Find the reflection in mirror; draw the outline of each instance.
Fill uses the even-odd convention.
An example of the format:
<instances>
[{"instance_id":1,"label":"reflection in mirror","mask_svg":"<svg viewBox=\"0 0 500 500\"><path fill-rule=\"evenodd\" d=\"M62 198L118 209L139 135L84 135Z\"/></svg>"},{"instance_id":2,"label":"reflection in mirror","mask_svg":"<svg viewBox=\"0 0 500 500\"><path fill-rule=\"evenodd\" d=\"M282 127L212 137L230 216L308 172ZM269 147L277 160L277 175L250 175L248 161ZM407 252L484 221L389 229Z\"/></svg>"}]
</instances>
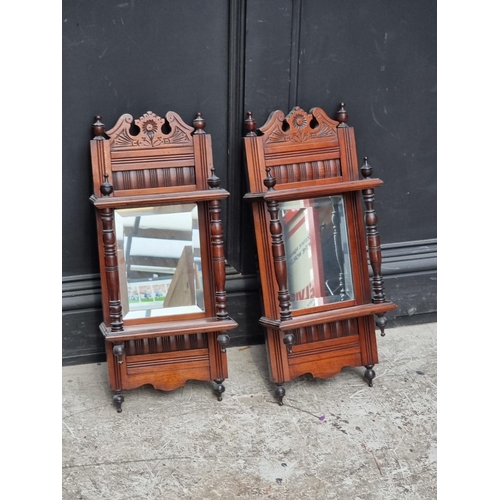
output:
<instances>
[{"instance_id":1,"label":"reflection in mirror","mask_svg":"<svg viewBox=\"0 0 500 500\"><path fill-rule=\"evenodd\" d=\"M343 195L291 201L280 204L280 215L287 262L288 282L292 309L300 309L349 300L354 298L348 236Z\"/></svg>"},{"instance_id":2,"label":"reflection in mirror","mask_svg":"<svg viewBox=\"0 0 500 500\"><path fill-rule=\"evenodd\" d=\"M115 225L123 315L123 319L128 319L166 316L204 311L203 286L197 204L183 204L156 207L125 209L115 210Z\"/></svg>"}]
</instances>

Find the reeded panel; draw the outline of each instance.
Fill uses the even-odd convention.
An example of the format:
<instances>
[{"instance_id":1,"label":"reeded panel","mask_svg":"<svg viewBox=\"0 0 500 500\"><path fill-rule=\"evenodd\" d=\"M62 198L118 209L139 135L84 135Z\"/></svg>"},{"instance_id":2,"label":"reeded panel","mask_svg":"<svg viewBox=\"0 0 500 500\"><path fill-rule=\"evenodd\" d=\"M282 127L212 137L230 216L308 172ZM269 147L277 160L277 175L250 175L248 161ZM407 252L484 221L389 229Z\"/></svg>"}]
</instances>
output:
<instances>
[{"instance_id":1,"label":"reeded panel","mask_svg":"<svg viewBox=\"0 0 500 500\"><path fill-rule=\"evenodd\" d=\"M339 159L334 159L330 160L324 160L308 162L280 165L274 166L271 171L276 180L276 184L285 184L293 182L299 182L322 179L328 179L342 176L340 161Z\"/></svg>"},{"instance_id":2,"label":"reeded panel","mask_svg":"<svg viewBox=\"0 0 500 500\"><path fill-rule=\"evenodd\" d=\"M208 348L208 340L206 334L197 334L195 335L175 335L159 337L154 337L127 341L124 343L126 355L158 354L158 353L182 351L183 350Z\"/></svg>"},{"instance_id":3,"label":"reeded panel","mask_svg":"<svg viewBox=\"0 0 500 500\"><path fill-rule=\"evenodd\" d=\"M118 171L113 173L114 188L116 191L138 189L143 189L180 186L195 185L196 181L194 167L170 167L168 168L142 169L138 170Z\"/></svg>"},{"instance_id":4,"label":"reeded panel","mask_svg":"<svg viewBox=\"0 0 500 500\"><path fill-rule=\"evenodd\" d=\"M359 334L358 319L350 319L341 321L309 326L294 330L291 331L295 338L295 345L307 344L313 342L346 337Z\"/></svg>"}]
</instances>

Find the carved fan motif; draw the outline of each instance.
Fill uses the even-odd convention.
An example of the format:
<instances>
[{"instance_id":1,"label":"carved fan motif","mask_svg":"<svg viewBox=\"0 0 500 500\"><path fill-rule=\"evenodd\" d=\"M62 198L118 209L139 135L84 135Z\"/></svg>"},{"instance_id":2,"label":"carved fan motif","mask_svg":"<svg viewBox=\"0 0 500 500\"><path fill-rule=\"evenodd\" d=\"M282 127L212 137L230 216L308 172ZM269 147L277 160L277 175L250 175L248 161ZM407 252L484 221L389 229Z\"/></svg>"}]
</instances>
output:
<instances>
[{"instance_id":1,"label":"carved fan motif","mask_svg":"<svg viewBox=\"0 0 500 500\"><path fill-rule=\"evenodd\" d=\"M297 106L285 117L283 111L277 111L271 114L267 122L260 130L266 138L265 142L272 143L284 142L295 143L299 143L314 139L331 138L337 141L337 132L336 127L340 124L330 118L319 108L314 108L308 113ZM283 126L284 122L289 126L285 131Z\"/></svg>"},{"instance_id":2,"label":"carved fan motif","mask_svg":"<svg viewBox=\"0 0 500 500\"><path fill-rule=\"evenodd\" d=\"M153 148L162 146L166 144L184 144L192 142L191 134L194 129L183 122L179 116L173 112L168 112L166 118L170 125L171 129L170 133L166 135L162 132L162 127L165 123L165 119L160 117L152 112L149 111L134 121L133 117L129 114L125 114L121 116L114 128L107 132L113 148L148 147ZM139 129L139 134L135 136L130 134L130 125L134 122Z\"/></svg>"}]
</instances>

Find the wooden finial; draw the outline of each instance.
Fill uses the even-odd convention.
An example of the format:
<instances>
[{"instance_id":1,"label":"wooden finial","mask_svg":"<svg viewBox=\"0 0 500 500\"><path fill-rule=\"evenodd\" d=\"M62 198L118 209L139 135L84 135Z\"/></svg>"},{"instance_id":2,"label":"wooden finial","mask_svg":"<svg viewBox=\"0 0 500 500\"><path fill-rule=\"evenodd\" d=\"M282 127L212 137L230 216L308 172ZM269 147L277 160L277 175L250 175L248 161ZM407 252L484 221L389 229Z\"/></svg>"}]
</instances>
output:
<instances>
[{"instance_id":1,"label":"wooden finial","mask_svg":"<svg viewBox=\"0 0 500 500\"><path fill-rule=\"evenodd\" d=\"M263 181L264 185L268 188L269 191L273 191L276 183L276 179L271 175L271 171L270 167L266 167L266 173L267 173L266 177Z\"/></svg>"},{"instance_id":2,"label":"wooden finial","mask_svg":"<svg viewBox=\"0 0 500 500\"><path fill-rule=\"evenodd\" d=\"M193 121L193 123L195 130L194 134L205 134L204 127L205 129L206 124L200 112L198 112L196 117Z\"/></svg>"},{"instance_id":3,"label":"wooden finial","mask_svg":"<svg viewBox=\"0 0 500 500\"><path fill-rule=\"evenodd\" d=\"M338 112L337 110L336 118L338 122L340 122L339 128L340 127L347 127L346 123L348 119L348 114L345 108L345 104L341 103Z\"/></svg>"},{"instance_id":4,"label":"wooden finial","mask_svg":"<svg viewBox=\"0 0 500 500\"><path fill-rule=\"evenodd\" d=\"M372 173L372 168L368 163L368 157L364 157L364 161L363 165L360 170L362 175L364 178L368 178L371 177Z\"/></svg>"},{"instance_id":5,"label":"wooden finial","mask_svg":"<svg viewBox=\"0 0 500 500\"><path fill-rule=\"evenodd\" d=\"M104 181L100 186L100 192L101 192L103 196L108 196L113 193L114 188L113 187L108 181L109 176L106 172L104 175Z\"/></svg>"},{"instance_id":6,"label":"wooden finial","mask_svg":"<svg viewBox=\"0 0 500 500\"><path fill-rule=\"evenodd\" d=\"M217 338L217 342L218 342L221 348L221 353L226 353L226 347L229 343L230 342L230 338L229 335L225 334L219 334Z\"/></svg>"},{"instance_id":7,"label":"wooden finial","mask_svg":"<svg viewBox=\"0 0 500 500\"><path fill-rule=\"evenodd\" d=\"M220 178L215 174L215 170L212 166L211 170L212 174L208 179L207 181L209 185L210 189L218 189L220 184Z\"/></svg>"},{"instance_id":8,"label":"wooden finial","mask_svg":"<svg viewBox=\"0 0 500 500\"><path fill-rule=\"evenodd\" d=\"M94 136L93 140L105 140L104 136L105 130L105 125L99 120L101 120L101 116L96 116L95 119L96 120L94 124L93 125L93 130Z\"/></svg>"},{"instance_id":9,"label":"wooden finial","mask_svg":"<svg viewBox=\"0 0 500 500\"><path fill-rule=\"evenodd\" d=\"M247 117L245 121L245 126L248 132L247 132L246 136L256 136L255 129L256 131L256 122L253 118L252 113L251 111L247 112Z\"/></svg>"}]
</instances>

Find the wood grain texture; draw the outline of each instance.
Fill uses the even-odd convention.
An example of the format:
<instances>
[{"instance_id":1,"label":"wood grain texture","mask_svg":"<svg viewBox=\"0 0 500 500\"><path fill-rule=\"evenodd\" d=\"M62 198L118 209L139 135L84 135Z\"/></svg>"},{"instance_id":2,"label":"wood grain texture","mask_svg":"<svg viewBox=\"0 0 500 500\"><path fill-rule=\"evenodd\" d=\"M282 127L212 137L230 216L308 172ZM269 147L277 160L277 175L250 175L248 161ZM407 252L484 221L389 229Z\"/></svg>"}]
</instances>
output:
<instances>
[{"instance_id":1,"label":"wood grain texture","mask_svg":"<svg viewBox=\"0 0 500 500\"><path fill-rule=\"evenodd\" d=\"M104 320L100 328L105 340L111 390L115 391L114 400L120 412L123 399L121 391L149 384L161 390L172 390L181 386L188 380L215 380L217 385L215 390L220 399L223 390L222 382L228 375L226 356L218 342L218 336L224 333L223 342L227 344L227 332L239 326L229 316L226 305L224 241L221 214L221 201L230 194L221 188L213 166L211 136L205 132L205 121L199 112L190 127L178 115L170 111L163 118L149 111L136 120L129 114L121 115L114 127L105 132L101 117L97 118L93 128L95 136L91 143L91 155L94 180L94 193L91 198L96 211L99 243ZM200 257L204 308L198 313L128 319L122 317L122 302L121 290L126 290L125 275L121 276L118 267L114 218L114 210L120 208L140 208L197 203L200 239L199 252L195 255L190 247L185 247L163 307L192 304L195 291L190 284L194 282L193 266L194 257ZM182 291L182 295L174 294L176 290ZM142 236L151 236L151 230Z\"/></svg>"},{"instance_id":2,"label":"wood grain texture","mask_svg":"<svg viewBox=\"0 0 500 500\"><path fill-rule=\"evenodd\" d=\"M259 321L266 329L266 341L271 378L277 385L275 393L281 405L284 393L283 383L305 373L320 377L333 376L345 366L367 366L365 374L370 385L374 377L373 365L378 362L373 314L380 315L396 308L395 304L382 300L371 300L366 239L361 206L363 196L369 212L367 219L370 254L370 260L375 262L374 271L379 271L380 243L369 196L383 182L379 179L359 178L354 130L347 125L348 115L345 105L341 103L335 120L328 117L321 108L313 108L307 112L296 106L286 115L280 110L272 112L264 125L258 129L250 111L245 122L247 133L244 141L249 191L244 197L252 203L265 315ZM294 309L289 306L287 259L279 215L280 202L335 196L342 196L345 209L345 221L349 254L345 257L339 230L340 212L336 205L332 205L331 221L335 255L339 268L340 301L315 305L302 309ZM352 296L348 297L345 290L344 259L350 260L352 272ZM310 234L311 240L317 236Z\"/></svg>"}]
</instances>

